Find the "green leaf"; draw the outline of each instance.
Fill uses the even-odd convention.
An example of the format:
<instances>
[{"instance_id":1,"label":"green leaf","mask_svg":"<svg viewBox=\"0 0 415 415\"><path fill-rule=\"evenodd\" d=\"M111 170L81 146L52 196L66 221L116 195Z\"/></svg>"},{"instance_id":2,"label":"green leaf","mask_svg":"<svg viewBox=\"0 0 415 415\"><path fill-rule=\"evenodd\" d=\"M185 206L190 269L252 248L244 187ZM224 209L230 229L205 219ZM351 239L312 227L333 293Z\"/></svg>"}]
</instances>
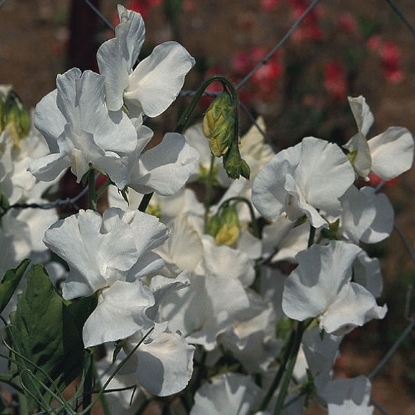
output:
<instances>
[{"instance_id":1,"label":"green leaf","mask_svg":"<svg viewBox=\"0 0 415 415\"><path fill-rule=\"evenodd\" d=\"M17 362L20 381L29 392L28 404L31 409L35 409L39 402L49 404L53 398L51 391L57 394L65 389L82 371L84 348L82 338L82 328L86 319L95 305L95 298L87 298L70 303L63 300L54 288L43 265L37 264L29 270L25 289L19 298L16 312L11 314L11 323L9 330L12 351ZM42 387L41 383L45 384L47 388Z\"/></svg>"},{"instance_id":2,"label":"green leaf","mask_svg":"<svg viewBox=\"0 0 415 415\"><path fill-rule=\"evenodd\" d=\"M25 258L17 268L13 269L7 271L0 283L0 313L3 311L9 302L20 282L22 277L28 266L31 260Z\"/></svg>"}]
</instances>

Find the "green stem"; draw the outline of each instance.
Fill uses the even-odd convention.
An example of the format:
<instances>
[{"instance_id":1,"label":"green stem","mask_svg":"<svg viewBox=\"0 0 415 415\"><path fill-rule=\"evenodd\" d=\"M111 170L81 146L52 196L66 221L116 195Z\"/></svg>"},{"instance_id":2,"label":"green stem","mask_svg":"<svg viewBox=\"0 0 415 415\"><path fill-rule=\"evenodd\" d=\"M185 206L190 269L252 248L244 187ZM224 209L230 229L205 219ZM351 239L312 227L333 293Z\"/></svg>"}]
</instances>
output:
<instances>
[{"instance_id":1,"label":"green stem","mask_svg":"<svg viewBox=\"0 0 415 415\"><path fill-rule=\"evenodd\" d=\"M111 413L111 409L108 404L107 398L106 398L105 394L101 394L100 396L100 400L102 408L104 415L112 415ZM97 386L100 390L102 386L98 378L98 375L95 364L94 366L93 364L93 373L94 377L96 380L96 388Z\"/></svg>"},{"instance_id":2,"label":"green stem","mask_svg":"<svg viewBox=\"0 0 415 415\"><path fill-rule=\"evenodd\" d=\"M314 228L310 223L310 230L308 242L308 247L311 247L314 243L315 236L316 232L316 228Z\"/></svg>"},{"instance_id":3,"label":"green stem","mask_svg":"<svg viewBox=\"0 0 415 415\"><path fill-rule=\"evenodd\" d=\"M96 211L97 209L97 199L96 188L95 171L91 168L88 173L88 199L89 209Z\"/></svg>"},{"instance_id":4,"label":"green stem","mask_svg":"<svg viewBox=\"0 0 415 415\"><path fill-rule=\"evenodd\" d=\"M228 86L232 94L237 97L237 92L233 84L227 78L222 75L214 75L209 77L202 83L193 96L192 100L185 110L176 127L175 132L179 133L183 132L189 120L191 115L200 99L207 88L211 83L216 82L220 82L224 85Z\"/></svg>"},{"instance_id":5,"label":"green stem","mask_svg":"<svg viewBox=\"0 0 415 415\"><path fill-rule=\"evenodd\" d=\"M259 409L261 411L265 411L271 400L274 393L278 388L282 378L288 361L290 356L290 352L294 344L295 338L295 331L292 331L289 338L287 342L283 348L283 355L277 372L263 400Z\"/></svg>"},{"instance_id":6,"label":"green stem","mask_svg":"<svg viewBox=\"0 0 415 415\"><path fill-rule=\"evenodd\" d=\"M297 358L298 352L300 347L303 334L307 326L305 322L299 322L297 328L294 332L293 342L292 346L287 354L288 358L286 365L285 371L281 386L279 392L274 410L274 415L280 415L283 409L283 407L288 391L291 380L292 375Z\"/></svg>"},{"instance_id":7,"label":"green stem","mask_svg":"<svg viewBox=\"0 0 415 415\"><path fill-rule=\"evenodd\" d=\"M108 188L112 183L110 179L108 178L102 186L97 190L96 194L97 200L99 200Z\"/></svg>"},{"instance_id":8,"label":"green stem","mask_svg":"<svg viewBox=\"0 0 415 415\"><path fill-rule=\"evenodd\" d=\"M154 192L146 194L145 194L142 199L138 208L139 211L144 212L145 212L147 208L154 193Z\"/></svg>"},{"instance_id":9,"label":"green stem","mask_svg":"<svg viewBox=\"0 0 415 415\"><path fill-rule=\"evenodd\" d=\"M208 174L205 180L205 195L204 206L205 210L204 221L205 229L209 218L209 214L213 196L213 191L214 171L214 167L215 157L213 154L211 157L210 169Z\"/></svg>"},{"instance_id":10,"label":"green stem","mask_svg":"<svg viewBox=\"0 0 415 415\"><path fill-rule=\"evenodd\" d=\"M93 354L92 350L87 350L85 358L85 365L86 369L85 376L84 388L82 405L84 411L84 415L91 415L92 404L91 406L92 398L93 382L94 378L93 371Z\"/></svg>"}]
</instances>

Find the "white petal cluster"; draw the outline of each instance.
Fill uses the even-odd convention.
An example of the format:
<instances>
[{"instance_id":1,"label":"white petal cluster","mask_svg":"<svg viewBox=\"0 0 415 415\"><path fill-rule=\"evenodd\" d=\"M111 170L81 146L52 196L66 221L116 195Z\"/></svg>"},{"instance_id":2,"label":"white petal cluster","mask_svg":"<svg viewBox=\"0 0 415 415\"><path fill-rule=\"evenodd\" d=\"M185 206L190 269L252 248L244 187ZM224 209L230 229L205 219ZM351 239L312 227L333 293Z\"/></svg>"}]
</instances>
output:
<instances>
[{"instance_id":1,"label":"white petal cluster","mask_svg":"<svg viewBox=\"0 0 415 415\"><path fill-rule=\"evenodd\" d=\"M377 303L383 286L379 259L371 258L359 245L382 242L393 230L394 213L390 201L377 189L358 185L357 175L367 180L371 172L388 181L411 168L414 152L414 139L407 129L396 126L369 140L365 139L374 120L364 97L348 99L359 131L343 148L317 137L305 137L300 143L275 154L258 129L266 130L262 117L241 139L239 151L250 167L251 177L232 182L212 156L199 123L183 133L167 132L158 145L148 147L154 132L144 124L147 117L158 117L173 103L195 61L177 41L159 44L146 59L139 59L146 31L141 15L118 5L119 24L115 30L115 37L103 43L96 54L100 73L72 69L57 77L56 89L44 97L36 107L34 123L44 140L33 130L16 151L7 131L0 131L0 183L1 187L0 270L3 274L26 257L47 258L46 247L62 259L67 271L59 270L60 292L67 305L88 296L94 305L82 328L84 348L104 345L122 369L113 376L108 375L109 359L98 363L101 382L109 379L111 387L125 389L115 395L120 414L130 405L125 390L139 386L137 402L153 395L164 397L181 392L190 383L187 399L179 403L192 415L215 414L271 414L279 403L279 393L294 394L312 384L313 395L332 415L373 413L370 403L370 381L366 378L334 379L332 368L344 335L374 319L383 319L388 307ZM7 203L41 201L45 188L56 183L69 168L81 183L90 172L90 203L95 197L94 173L108 176L110 207L96 210L96 204L58 221L56 213L41 216L36 209L13 210L6 207ZM299 414L306 397L294 396L295 403L283 413ZM201 203L201 193L184 187L189 182L206 185L206 201ZM304 388L288 388L292 371ZM143 214L141 203L156 193ZM10 90L0 87L0 99ZM197 372L192 380L194 361Z\"/></svg>"}]
</instances>

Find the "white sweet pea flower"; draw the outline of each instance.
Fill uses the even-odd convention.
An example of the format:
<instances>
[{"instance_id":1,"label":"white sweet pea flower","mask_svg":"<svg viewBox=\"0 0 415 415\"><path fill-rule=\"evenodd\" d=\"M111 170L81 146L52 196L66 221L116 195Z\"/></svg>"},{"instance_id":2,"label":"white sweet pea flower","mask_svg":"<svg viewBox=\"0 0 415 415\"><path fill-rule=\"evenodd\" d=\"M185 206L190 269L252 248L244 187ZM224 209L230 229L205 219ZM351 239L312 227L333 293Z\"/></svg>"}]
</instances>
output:
<instances>
[{"instance_id":1,"label":"white sweet pea flower","mask_svg":"<svg viewBox=\"0 0 415 415\"><path fill-rule=\"evenodd\" d=\"M406 128L400 127L390 127L383 133L369 140L366 137L370 128L373 124L374 118L364 97L360 96L356 98L349 97L348 100L358 128L358 133L350 139L344 147L350 151L350 158L358 175L367 180L371 171L384 180L390 180L398 176L409 169L412 165L414 154L414 139L412 135Z\"/></svg>"},{"instance_id":2,"label":"white sweet pea flower","mask_svg":"<svg viewBox=\"0 0 415 415\"><path fill-rule=\"evenodd\" d=\"M168 238L168 229L154 217L137 211L124 212L115 208L110 208L104 212L103 216L91 210L83 211L57 222L45 234L44 241L47 246L67 262L70 270L67 278L62 287L62 295L67 300L98 293L98 305L84 324L83 335L85 347L91 346L128 337L141 328L150 328L154 324L145 312L155 304L154 296L150 289L143 284L141 278L163 266L163 260L151 250Z\"/></svg>"},{"instance_id":3,"label":"white sweet pea flower","mask_svg":"<svg viewBox=\"0 0 415 415\"><path fill-rule=\"evenodd\" d=\"M131 373L142 387L154 395L161 396L165 396L172 395L179 392L185 388L191 377L193 370L193 358L195 347L188 344L184 338L180 333L175 333L164 332L160 333L153 333L141 343L132 356L127 362L127 366L122 373ZM129 352L142 340L143 336L140 330L124 342L125 352Z\"/></svg>"},{"instance_id":4,"label":"white sweet pea flower","mask_svg":"<svg viewBox=\"0 0 415 415\"><path fill-rule=\"evenodd\" d=\"M104 77L88 70L82 74L79 69L74 68L57 77L57 89L45 96L36 107L35 116L35 125L45 138L51 153L34 161L29 165L29 169L40 181L51 181L55 179L65 170L70 167L79 182L84 174L89 170L91 166L108 174L115 184L122 189L125 185L126 161L123 157L124 153L130 153L136 148L137 140L137 132L132 122L123 111L109 112L104 100Z\"/></svg>"},{"instance_id":5,"label":"white sweet pea flower","mask_svg":"<svg viewBox=\"0 0 415 415\"><path fill-rule=\"evenodd\" d=\"M258 174L253 183L252 200L254 205L262 215L271 220L285 213L292 222L305 214L315 228L329 227L327 221L319 212L321 210L331 215L337 215L341 211L339 199L354 182L354 171L348 160L339 147L326 141L311 137L306 137L298 145L282 151L275 155L262 169Z\"/></svg>"},{"instance_id":6,"label":"white sweet pea flower","mask_svg":"<svg viewBox=\"0 0 415 415\"><path fill-rule=\"evenodd\" d=\"M332 241L326 246L314 245L296 256L299 266L290 274L285 283L282 305L283 311L289 317L301 321L310 318L318 318L320 327L327 332L337 335L346 334L354 328L362 325L374 318L382 319L385 315L387 310L386 305L382 307L377 306L375 298L368 290L359 284L351 281L352 264L361 251L358 246L339 241Z\"/></svg>"},{"instance_id":7,"label":"white sweet pea flower","mask_svg":"<svg viewBox=\"0 0 415 415\"><path fill-rule=\"evenodd\" d=\"M144 194L154 192L163 196L170 196L174 194L183 187L192 173L196 168L199 158L199 154L191 146L187 144L183 136L177 133L167 133L160 144L142 153L142 148L137 148L133 153L128 156L128 171L125 184L137 192Z\"/></svg>"},{"instance_id":8,"label":"white sweet pea flower","mask_svg":"<svg viewBox=\"0 0 415 415\"><path fill-rule=\"evenodd\" d=\"M236 374L224 374L216 378L212 379L210 383L206 383L195 393L195 403L190 412L190 415L222 415L225 413L228 415L249 415L259 403L260 388L254 383L250 377Z\"/></svg>"},{"instance_id":9,"label":"white sweet pea flower","mask_svg":"<svg viewBox=\"0 0 415 415\"><path fill-rule=\"evenodd\" d=\"M98 64L100 71L105 77L105 89L106 101L110 110L115 111L120 110L124 104L128 107L130 117L136 118L143 112L148 116L153 117L158 116L168 108L176 98L182 88L185 76L193 66L195 61L189 54L184 47L176 42L166 42L156 47L150 56L135 65L143 43L145 34L144 22L140 14L118 5L118 12L120 19L120 23L115 30L115 38L108 40L101 45L97 53Z\"/></svg>"},{"instance_id":10,"label":"white sweet pea flower","mask_svg":"<svg viewBox=\"0 0 415 415\"><path fill-rule=\"evenodd\" d=\"M357 244L361 241L367 243L376 243L381 241L388 237L393 229L394 219L394 213L393 208L386 195L381 193L376 193L375 189L370 187L365 187L357 189L353 184L340 199L341 204L343 209L340 218L339 229L342 236Z\"/></svg>"}]
</instances>

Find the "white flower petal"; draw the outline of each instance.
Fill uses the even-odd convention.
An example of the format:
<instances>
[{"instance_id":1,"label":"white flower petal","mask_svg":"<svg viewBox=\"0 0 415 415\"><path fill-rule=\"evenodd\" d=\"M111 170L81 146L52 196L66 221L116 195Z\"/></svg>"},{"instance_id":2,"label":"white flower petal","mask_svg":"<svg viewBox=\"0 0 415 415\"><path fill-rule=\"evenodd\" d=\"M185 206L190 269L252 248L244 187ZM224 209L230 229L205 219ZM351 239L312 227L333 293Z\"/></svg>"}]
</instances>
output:
<instances>
[{"instance_id":1,"label":"white flower petal","mask_svg":"<svg viewBox=\"0 0 415 415\"><path fill-rule=\"evenodd\" d=\"M140 329L148 329L152 324L145 314L146 310L154 305L154 298L150 290L139 281L132 283L120 281L116 281L108 288L103 289L98 298L98 304L96 308L88 318L83 327L83 339L85 348L90 347L107 342L126 338L130 336Z\"/></svg>"},{"instance_id":2,"label":"white flower petal","mask_svg":"<svg viewBox=\"0 0 415 415\"><path fill-rule=\"evenodd\" d=\"M182 335L175 333L162 333L155 338L143 342L136 351L137 363L136 375L140 383L146 390L155 395L160 396L168 396L179 392L185 388L191 377L193 370L193 355L196 348L188 344Z\"/></svg>"},{"instance_id":3,"label":"white flower petal","mask_svg":"<svg viewBox=\"0 0 415 415\"><path fill-rule=\"evenodd\" d=\"M183 46L175 42L166 42L155 47L151 55L139 63L129 78L129 85L124 95L127 105L130 100L134 105L142 107L143 112L150 117L156 117L166 110L176 98L180 91L183 85L185 76L190 70L195 62Z\"/></svg>"},{"instance_id":4,"label":"white flower petal","mask_svg":"<svg viewBox=\"0 0 415 415\"><path fill-rule=\"evenodd\" d=\"M256 404L259 397L260 391L259 387L253 382L249 376L245 376L234 374L224 374L219 377L214 379L210 383L206 383L195 393L195 403L191 410L190 415L223 415L226 409L226 415L248 415L252 411Z\"/></svg>"},{"instance_id":5,"label":"white flower petal","mask_svg":"<svg viewBox=\"0 0 415 415\"><path fill-rule=\"evenodd\" d=\"M372 159L372 171L384 180L391 180L407 170L412 166L414 155L414 139L412 135L406 128L400 127L390 127L383 133L369 140L368 144L370 148Z\"/></svg>"},{"instance_id":6,"label":"white flower petal","mask_svg":"<svg viewBox=\"0 0 415 415\"><path fill-rule=\"evenodd\" d=\"M376 301L372 294L359 284L353 282L344 286L340 292L338 297L327 309L320 320L320 327L329 333L337 335L345 335L355 328L363 325L367 322L374 318L381 319L385 316L387 309L386 305L382 307L376 305Z\"/></svg>"},{"instance_id":7,"label":"white flower petal","mask_svg":"<svg viewBox=\"0 0 415 415\"><path fill-rule=\"evenodd\" d=\"M388 237L393 230L394 220L394 212L393 207L386 195L382 193L376 193L374 188L369 187L365 187L360 190L367 198L369 203L375 207L375 216L369 226L364 232L360 238L362 242L369 243L376 243L381 241Z\"/></svg>"},{"instance_id":8,"label":"white flower petal","mask_svg":"<svg viewBox=\"0 0 415 415\"><path fill-rule=\"evenodd\" d=\"M67 281L63 288L63 295L65 299L72 299L79 296L79 290L72 292L68 283L75 283L77 287L82 286L82 295L90 295L97 290L104 287L118 277L119 272L125 272L136 263L138 256L134 241L134 235L130 227L120 220L117 228L105 234L101 233L102 219L98 213L90 210L85 211L81 210L78 214L59 221L46 231L43 242L68 263L70 270Z\"/></svg>"},{"instance_id":9,"label":"white flower petal","mask_svg":"<svg viewBox=\"0 0 415 415\"><path fill-rule=\"evenodd\" d=\"M100 71L106 78L105 82L106 100L109 109L112 111L121 110L123 103L123 94L129 83L129 76L136 62L144 41L145 31L144 22L140 14L133 11L127 10L123 5L118 5L118 12L120 19L120 23L115 29L115 38L108 40L101 45L97 52L97 60Z\"/></svg>"},{"instance_id":10,"label":"white flower petal","mask_svg":"<svg viewBox=\"0 0 415 415\"><path fill-rule=\"evenodd\" d=\"M164 196L169 196L175 194L186 182L192 173L196 168L199 157L198 152L188 145L182 135L175 133L167 133L160 144L142 154L140 158L137 171L132 181L128 186L141 193L149 193L153 191Z\"/></svg>"},{"instance_id":11,"label":"white flower petal","mask_svg":"<svg viewBox=\"0 0 415 415\"><path fill-rule=\"evenodd\" d=\"M336 379L329 382L323 389L319 391L319 395L328 403L329 415L372 415L374 410L373 406L369 406L371 390L371 384L369 379L363 376L351 379Z\"/></svg>"},{"instance_id":12,"label":"white flower petal","mask_svg":"<svg viewBox=\"0 0 415 415\"><path fill-rule=\"evenodd\" d=\"M368 132L374 121L373 115L364 97L360 96L355 98L348 97L349 104L355 119L359 132L366 136Z\"/></svg>"},{"instance_id":13,"label":"white flower petal","mask_svg":"<svg viewBox=\"0 0 415 415\"><path fill-rule=\"evenodd\" d=\"M358 254L361 250L358 246L338 241L333 241L327 246L314 245L296 256L299 264L286 280L283 295L282 307L284 312L288 317L301 321L311 317L316 317L325 312L330 305L336 301L339 292L351 277L351 265Z\"/></svg>"}]
</instances>

